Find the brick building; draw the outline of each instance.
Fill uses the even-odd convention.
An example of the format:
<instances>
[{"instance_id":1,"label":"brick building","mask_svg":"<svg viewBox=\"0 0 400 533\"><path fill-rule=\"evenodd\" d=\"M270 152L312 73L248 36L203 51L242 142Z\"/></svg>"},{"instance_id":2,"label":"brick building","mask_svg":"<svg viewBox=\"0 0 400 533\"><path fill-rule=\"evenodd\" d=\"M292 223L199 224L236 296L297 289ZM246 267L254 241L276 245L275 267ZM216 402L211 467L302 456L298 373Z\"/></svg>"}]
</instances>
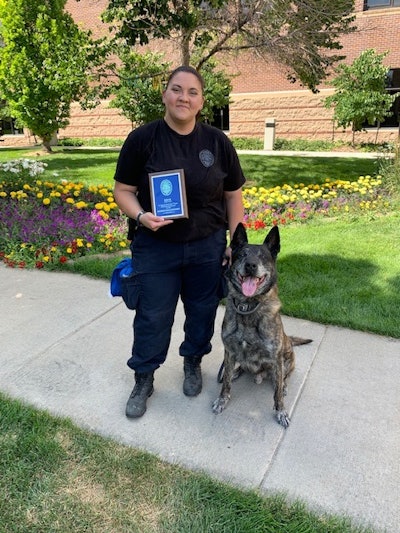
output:
<instances>
[{"instance_id":1,"label":"brick building","mask_svg":"<svg viewBox=\"0 0 400 533\"><path fill-rule=\"evenodd\" d=\"M351 140L351 130L334 129L331 110L324 108L323 99L333 92L327 85L321 85L317 94L288 81L282 68L274 63L268 64L249 54L242 54L230 62L230 71L235 74L229 109L229 121L225 120L224 127L232 137L254 137L263 138L267 119L273 119L276 137L291 139L299 138L337 140ZM342 37L343 49L341 53L346 56L346 62L351 63L364 49L373 48L379 53L389 51L384 61L391 73L392 91L400 90L400 42L399 38L400 16L400 0L355 0L355 9L357 32ZM88 138L93 137L124 138L131 129L131 125L117 110L108 107L108 101L91 111L82 111L76 103L72 107L70 126L59 132L60 137L71 137ZM78 23L85 27L91 28L95 35L102 35L107 31L100 19L100 15L107 5L107 0L68 0L66 7ZM359 141L370 142L396 139L398 134L398 117L393 116L377 130L373 127L357 135Z\"/></svg>"}]
</instances>

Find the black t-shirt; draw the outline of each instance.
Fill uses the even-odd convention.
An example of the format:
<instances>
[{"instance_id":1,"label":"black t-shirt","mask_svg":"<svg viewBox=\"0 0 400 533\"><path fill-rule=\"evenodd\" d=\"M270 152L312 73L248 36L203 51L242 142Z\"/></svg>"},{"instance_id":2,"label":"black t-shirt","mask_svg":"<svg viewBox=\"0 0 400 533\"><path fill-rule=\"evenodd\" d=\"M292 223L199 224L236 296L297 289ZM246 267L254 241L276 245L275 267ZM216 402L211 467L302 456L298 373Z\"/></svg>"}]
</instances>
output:
<instances>
[{"instance_id":1,"label":"black t-shirt","mask_svg":"<svg viewBox=\"0 0 400 533\"><path fill-rule=\"evenodd\" d=\"M170 128L162 118L140 127L130 133L124 143L120 153L114 178L115 180L138 188L138 199L144 211L151 211L149 173L166 171L183 168L184 172L189 219L175 219L173 223L152 233L155 237L174 242L186 242L206 237L221 228L227 228L227 218L224 191L235 191L243 185L245 180L237 154L231 142L223 132L207 124L197 123L193 131L187 135L180 135ZM129 238L133 237L134 221L130 220Z\"/></svg>"}]
</instances>

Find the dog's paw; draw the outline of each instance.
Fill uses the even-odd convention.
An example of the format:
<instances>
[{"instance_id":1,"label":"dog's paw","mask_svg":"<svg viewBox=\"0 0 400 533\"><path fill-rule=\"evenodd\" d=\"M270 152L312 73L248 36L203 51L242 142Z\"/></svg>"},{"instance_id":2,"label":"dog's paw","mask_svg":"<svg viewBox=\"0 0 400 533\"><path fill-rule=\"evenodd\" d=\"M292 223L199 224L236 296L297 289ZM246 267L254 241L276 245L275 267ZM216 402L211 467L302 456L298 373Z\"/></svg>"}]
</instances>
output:
<instances>
[{"instance_id":1,"label":"dog's paw","mask_svg":"<svg viewBox=\"0 0 400 533\"><path fill-rule=\"evenodd\" d=\"M257 374L256 374L254 378L254 382L259 385L260 384L268 377L266 371L262 371Z\"/></svg>"},{"instance_id":2,"label":"dog's paw","mask_svg":"<svg viewBox=\"0 0 400 533\"><path fill-rule=\"evenodd\" d=\"M215 415L216 414L220 414L225 408L229 400L229 397L218 397L213 403L212 409Z\"/></svg>"},{"instance_id":3,"label":"dog's paw","mask_svg":"<svg viewBox=\"0 0 400 533\"><path fill-rule=\"evenodd\" d=\"M288 427L290 423L290 419L286 411L279 411L276 413L276 417L279 424L286 428Z\"/></svg>"},{"instance_id":4,"label":"dog's paw","mask_svg":"<svg viewBox=\"0 0 400 533\"><path fill-rule=\"evenodd\" d=\"M261 374L257 374L254 378L254 382L258 385L262 383L263 381L263 375Z\"/></svg>"}]
</instances>

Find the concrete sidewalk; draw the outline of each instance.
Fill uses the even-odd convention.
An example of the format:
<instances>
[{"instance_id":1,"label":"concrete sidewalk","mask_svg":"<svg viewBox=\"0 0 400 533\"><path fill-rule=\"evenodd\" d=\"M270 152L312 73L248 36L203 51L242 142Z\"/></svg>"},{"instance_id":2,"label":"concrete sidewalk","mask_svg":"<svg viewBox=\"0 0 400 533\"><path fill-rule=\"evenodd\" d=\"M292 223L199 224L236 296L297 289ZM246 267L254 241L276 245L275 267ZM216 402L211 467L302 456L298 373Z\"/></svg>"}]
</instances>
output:
<instances>
[{"instance_id":1,"label":"concrete sidewalk","mask_svg":"<svg viewBox=\"0 0 400 533\"><path fill-rule=\"evenodd\" d=\"M345 514L361 525L370 525L378 531L400 532L400 341L350 330L284 317L286 333L313 338L313 343L296 349L297 367L289 382L287 404L293 421L286 431L274 420L272 408L272 388L269 384L255 385L250 376L244 375L233 385L231 403L221 415L213 415L211 405L221 388L215 379L224 354L219 334L224 308L218 313L212 353L203 360L204 387L198 398L186 398L182 392L183 368L177 349L182 340L183 311L178 308L168 361L155 375L155 392L148 402L148 411L141 420L127 420L124 414L125 404L133 386L133 374L125 364L131 349L133 315L119 299L108 297L108 282L89 279L75 274L9 269L0 263L1 357L0 391L54 414L69 417L78 425L131 446L149 451L169 462L199 471L241 487L258 489L265 493L283 491L291 498L300 498L314 509L332 513Z\"/></svg>"}]
</instances>

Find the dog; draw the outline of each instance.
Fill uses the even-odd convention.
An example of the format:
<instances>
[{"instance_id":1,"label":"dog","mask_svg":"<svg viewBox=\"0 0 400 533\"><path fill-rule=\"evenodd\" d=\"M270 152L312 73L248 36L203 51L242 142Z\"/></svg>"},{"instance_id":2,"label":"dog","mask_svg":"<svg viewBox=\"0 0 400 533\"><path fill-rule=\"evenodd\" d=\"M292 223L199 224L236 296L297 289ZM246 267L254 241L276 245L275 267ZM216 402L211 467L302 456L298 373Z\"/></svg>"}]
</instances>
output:
<instances>
[{"instance_id":1,"label":"dog","mask_svg":"<svg viewBox=\"0 0 400 533\"><path fill-rule=\"evenodd\" d=\"M280 250L280 238L278 226L274 226L269 232L261 245L249 244L245 227L240 222L234 233L231 244L232 252L232 263L226 274L228 285L228 294L226 300L226 308L222 326L222 338L225 350L224 354L222 388L219 397L214 401L212 409L215 414L221 413L230 399L231 383L241 372L245 371L255 375L255 383L261 383L266 376L272 379L274 390L274 408L277 420L285 429L289 426L290 420L284 405L284 400L288 378L295 368L295 358L293 346L310 343L312 339L304 339L297 337L290 337L285 334L280 313L281 304L278 295L276 259Z\"/></svg>"}]
</instances>

